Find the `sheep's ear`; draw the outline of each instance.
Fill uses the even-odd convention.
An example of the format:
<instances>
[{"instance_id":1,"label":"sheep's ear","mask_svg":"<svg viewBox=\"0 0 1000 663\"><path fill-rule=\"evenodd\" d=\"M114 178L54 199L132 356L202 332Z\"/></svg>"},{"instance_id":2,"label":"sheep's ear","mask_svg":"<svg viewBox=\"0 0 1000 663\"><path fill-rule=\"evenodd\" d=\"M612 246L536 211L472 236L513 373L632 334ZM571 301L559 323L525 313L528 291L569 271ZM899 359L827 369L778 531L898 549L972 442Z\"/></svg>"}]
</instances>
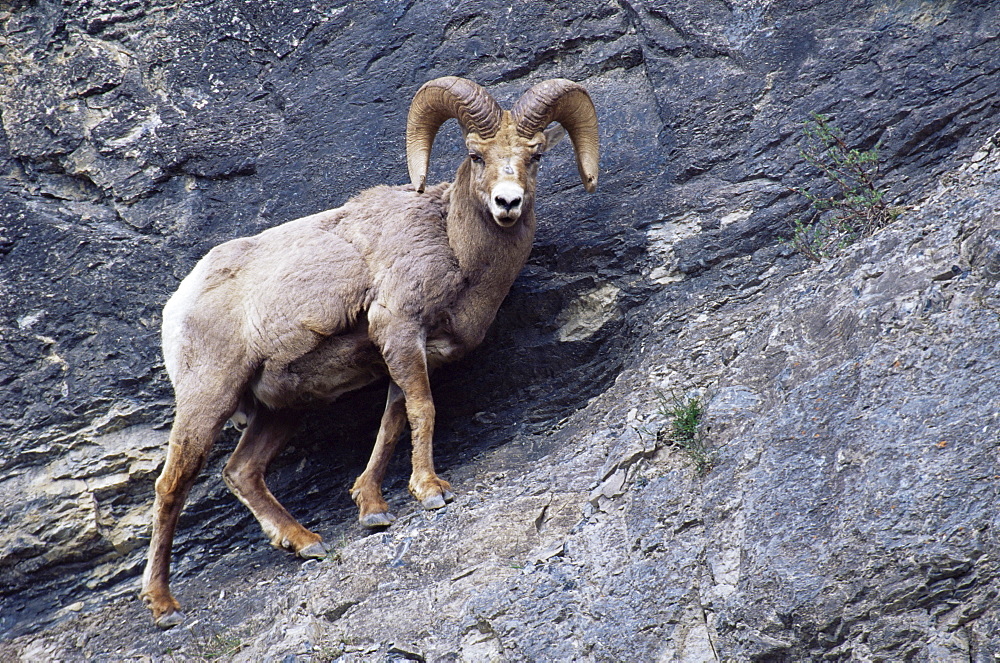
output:
<instances>
[{"instance_id":1,"label":"sheep's ear","mask_svg":"<svg viewBox=\"0 0 1000 663\"><path fill-rule=\"evenodd\" d=\"M564 139L567 134L566 131L560 123L554 123L554 125L543 132L546 140L545 152L551 149Z\"/></svg>"}]
</instances>

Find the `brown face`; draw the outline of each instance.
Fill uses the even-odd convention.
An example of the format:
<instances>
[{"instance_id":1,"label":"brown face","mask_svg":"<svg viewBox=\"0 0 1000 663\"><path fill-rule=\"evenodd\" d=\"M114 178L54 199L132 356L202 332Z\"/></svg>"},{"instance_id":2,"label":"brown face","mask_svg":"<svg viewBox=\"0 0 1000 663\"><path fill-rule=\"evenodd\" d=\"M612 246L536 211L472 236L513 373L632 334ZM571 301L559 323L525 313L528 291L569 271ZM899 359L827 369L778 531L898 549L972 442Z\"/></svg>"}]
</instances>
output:
<instances>
[{"instance_id":1,"label":"brown face","mask_svg":"<svg viewBox=\"0 0 1000 663\"><path fill-rule=\"evenodd\" d=\"M508 121L503 123L500 129L494 137L485 140L475 133L466 135L466 145L469 151L472 184L479 196L482 203L490 212L494 221L501 227L508 228L515 225L527 203L534 195L538 164L547 146L546 136L540 131L530 138L524 138L518 135L514 124Z\"/></svg>"}]
</instances>

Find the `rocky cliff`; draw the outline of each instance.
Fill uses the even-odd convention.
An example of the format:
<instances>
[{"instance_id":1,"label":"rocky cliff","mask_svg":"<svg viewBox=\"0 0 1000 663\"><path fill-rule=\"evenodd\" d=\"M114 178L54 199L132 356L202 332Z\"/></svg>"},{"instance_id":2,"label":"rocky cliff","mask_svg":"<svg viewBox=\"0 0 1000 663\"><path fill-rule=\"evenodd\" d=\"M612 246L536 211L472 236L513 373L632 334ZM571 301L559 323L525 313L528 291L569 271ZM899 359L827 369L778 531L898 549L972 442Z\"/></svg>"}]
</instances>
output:
<instances>
[{"instance_id":1,"label":"rocky cliff","mask_svg":"<svg viewBox=\"0 0 1000 663\"><path fill-rule=\"evenodd\" d=\"M989 3L923 2L493 2L440 0L376 3L208 0L16 2L0 6L0 441L0 659L232 658L238 660L595 660L760 661L840 660L991 661L1000 653L997 467L1000 296L1000 12ZM227 430L188 505L175 549L175 584L190 619L161 634L136 598L155 478L173 408L158 348L159 308L193 264L213 244L341 203L363 187L406 181L402 135L408 101L421 82L446 73L467 76L489 87L505 106L538 79L567 76L589 87L602 119L602 177L596 195L581 191L569 148L553 154L539 175L539 234L534 251L482 349L435 376L438 466L459 497L444 511L424 513L407 497L405 449L391 469L386 494L400 520L381 534L361 530L346 489L361 469L377 428L384 388L363 391L312 417L269 476L272 488L296 516L336 545L336 555L304 564L272 548L218 477L236 434ZM905 213L888 228L817 266L779 242L806 203L789 189L817 182L798 153L809 112L825 112L860 148L880 145L885 187ZM696 394L707 404L700 431L716 462L703 476L663 438L663 399ZM448 178L463 154L450 124L435 146L431 177Z\"/></svg>"}]
</instances>

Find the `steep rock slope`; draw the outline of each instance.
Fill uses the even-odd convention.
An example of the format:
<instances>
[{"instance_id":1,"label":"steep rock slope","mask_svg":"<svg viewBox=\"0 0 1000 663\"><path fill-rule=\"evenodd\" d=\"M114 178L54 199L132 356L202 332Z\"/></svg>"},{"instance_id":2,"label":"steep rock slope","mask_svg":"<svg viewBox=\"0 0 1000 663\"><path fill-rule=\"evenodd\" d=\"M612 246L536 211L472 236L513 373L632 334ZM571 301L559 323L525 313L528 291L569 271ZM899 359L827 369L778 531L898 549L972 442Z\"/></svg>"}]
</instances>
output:
<instances>
[{"instance_id":1,"label":"steep rock slope","mask_svg":"<svg viewBox=\"0 0 1000 663\"><path fill-rule=\"evenodd\" d=\"M975 152L996 129L1000 18L996 10L937 3L600 3L586 10L568 5L415 2L379 10L338 3L42 3L4 8L0 265L0 420L6 453L0 466L2 621L12 655L114 658L127 654L205 656L220 647L237 655L540 659L622 659L985 658L995 651L996 508L996 146ZM377 425L380 392L373 389L314 419L273 473L271 484L298 516L341 546L340 560L302 565L266 548L254 523L217 480L232 435L227 435L193 496L177 545L177 587L192 613L188 627L155 634L134 595L171 402L157 350L158 308L197 258L216 242L340 203L365 185L404 181L401 133L409 96L423 80L442 74L466 75L490 86L506 104L534 81L561 75L586 83L602 112L602 186L594 197L580 192L568 150L547 161L540 183L540 233L535 252L483 349L436 378L441 466L461 495L446 512L423 514L405 496L406 459L395 465L388 489L401 521L384 533L367 536L357 527L346 491ZM826 113L863 147L881 140L893 196L911 208L897 223L836 261L815 268L774 242L803 204L787 189L814 176L798 158L799 125L811 110ZM699 480L676 452L657 446L659 395L695 390L710 403L705 435L718 452L717 468ZM435 172L446 178L462 153L453 135L435 149Z\"/></svg>"}]
</instances>

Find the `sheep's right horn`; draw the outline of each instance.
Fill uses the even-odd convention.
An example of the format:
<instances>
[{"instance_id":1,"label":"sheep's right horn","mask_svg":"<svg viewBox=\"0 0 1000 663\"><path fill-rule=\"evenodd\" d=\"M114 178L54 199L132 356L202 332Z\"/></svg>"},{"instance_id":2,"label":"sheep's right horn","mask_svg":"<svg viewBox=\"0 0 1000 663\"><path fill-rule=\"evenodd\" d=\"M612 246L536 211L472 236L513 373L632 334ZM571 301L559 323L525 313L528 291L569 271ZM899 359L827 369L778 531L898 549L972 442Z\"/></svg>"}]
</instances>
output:
<instances>
[{"instance_id":1,"label":"sheep's right horn","mask_svg":"<svg viewBox=\"0 0 1000 663\"><path fill-rule=\"evenodd\" d=\"M432 144L439 128L448 119L457 118L464 133L474 132L485 138L492 138L499 129L503 112L499 105L483 87L467 79L449 76L428 81L419 89L412 100L408 116L406 134L407 163L411 181L418 191L422 192L425 186Z\"/></svg>"},{"instance_id":2,"label":"sheep's right horn","mask_svg":"<svg viewBox=\"0 0 1000 663\"><path fill-rule=\"evenodd\" d=\"M520 136L529 137L546 128L551 121L559 122L567 131L573 144L579 173L586 190L591 193L596 189L598 174L599 150L598 122L595 107L587 91L582 85L566 79L550 79L537 84L524 93L511 111Z\"/></svg>"}]
</instances>

